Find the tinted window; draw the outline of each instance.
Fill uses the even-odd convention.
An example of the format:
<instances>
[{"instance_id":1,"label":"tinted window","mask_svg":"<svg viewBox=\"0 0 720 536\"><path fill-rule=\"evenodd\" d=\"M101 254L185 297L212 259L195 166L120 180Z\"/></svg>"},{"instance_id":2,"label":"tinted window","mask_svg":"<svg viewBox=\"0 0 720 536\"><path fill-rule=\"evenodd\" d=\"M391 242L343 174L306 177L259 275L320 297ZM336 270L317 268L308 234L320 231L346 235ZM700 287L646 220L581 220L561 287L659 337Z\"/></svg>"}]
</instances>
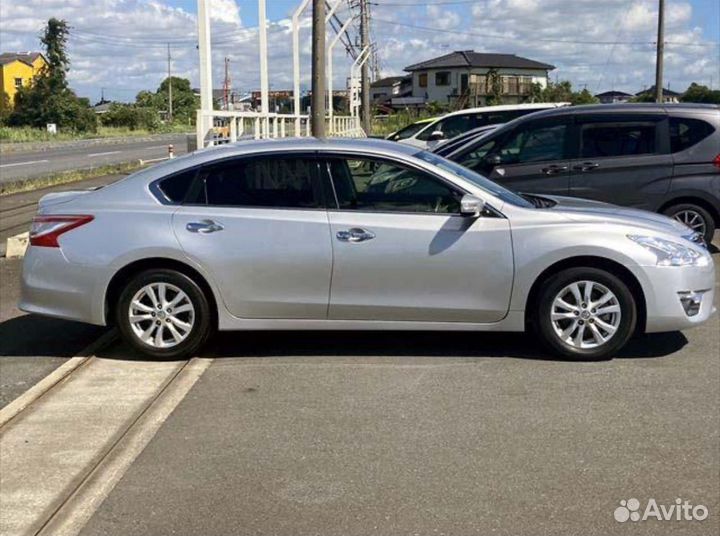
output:
<instances>
[{"instance_id":1,"label":"tinted window","mask_svg":"<svg viewBox=\"0 0 720 536\"><path fill-rule=\"evenodd\" d=\"M408 138L419 132L419 131L428 126L429 123L425 122L418 122L407 126L399 130L393 135L389 139L395 141Z\"/></svg>"},{"instance_id":2,"label":"tinted window","mask_svg":"<svg viewBox=\"0 0 720 536\"><path fill-rule=\"evenodd\" d=\"M627 156L656 153L656 122L621 122L617 123L595 123L583 124L581 128L581 157L586 158Z\"/></svg>"},{"instance_id":3,"label":"tinted window","mask_svg":"<svg viewBox=\"0 0 720 536\"><path fill-rule=\"evenodd\" d=\"M539 125L517 130L504 142L497 153L500 157L501 163L506 164L524 163L555 160L565 158L565 151L567 131L567 124L557 125Z\"/></svg>"},{"instance_id":4,"label":"tinted window","mask_svg":"<svg viewBox=\"0 0 720 536\"><path fill-rule=\"evenodd\" d=\"M201 172L204 182L202 200L211 205L258 207L306 208L317 208L322 206L322 195L317 173L317 162L311 159L297 158L272 158L239 159L221 163L204 168Z\"/></svg>"},{"instance_id":5,"label":"tinted window","mask_svg":"<svg viewBox=\"0 0 720 536\"><path fill-rule=\"evenodd\" d=\"M671 150L673 153L681 151L689 148L711 135L714 131L713 125L699 119L676 117L670 117L669 119Z\"/></svg>"},{"instance_id":6,"label":"tinted window","mask_svg":"<svg viewBox=\"0 0 720 536\"><path fill-rule=\"evenodd\" d=\"M417 136L417 138L426 142L435 131L441 131L444 135L445 139L450 139L475 127L475 116L471 115L455 115L439 121L429 128L427 129Z\"/></svg>"},{"instance_id":7,"label":"tinted window","mask_svg":"<svg viewBox=\"0 0 720 536\"><path fill-rule=\"evenodd\" d=\"M484 113L478 116L477 126L496 125L494 124L504 123L537 110L506 110L508 111L490 112Z\"/></svg>"},{"instance_id":8,"label":"tinted window","mask_svg":"<svg viewBox=\"0 0 720 536\"><path fill-rule=\"evenodd\" d=\"M184 172L174 175L163 180L159 184L159 188L166 198L173 203L181 203L184 201L188 191L196 174L197 170L194 169L189 171Z\"/></svg>"},{"instance_id":9,"label":"tinted window","mask_svg":"<svg viewBox=\"0 0 720 536\"><path fill-rule=\"evenodd\" d=\"M334 159L328 162L340 208L367 211L437 213L459 213L461 195L443 182L423 172L384 161L371 159Z\"/></svg>"}]
</instances>

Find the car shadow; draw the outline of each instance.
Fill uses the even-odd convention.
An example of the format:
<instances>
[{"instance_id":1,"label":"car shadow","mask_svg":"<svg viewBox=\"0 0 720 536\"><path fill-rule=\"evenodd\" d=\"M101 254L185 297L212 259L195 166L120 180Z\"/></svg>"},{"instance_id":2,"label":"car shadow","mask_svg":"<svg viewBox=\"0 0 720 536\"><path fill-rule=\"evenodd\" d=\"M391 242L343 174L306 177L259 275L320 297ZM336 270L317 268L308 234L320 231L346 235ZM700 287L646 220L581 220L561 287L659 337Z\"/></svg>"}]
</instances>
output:
<instances>
[{"instance_id":1,"label":"car shadow","mask_svg":"<svg viewBox=\"0 0 720 536\"><path fill-rule=\"evenodd\" d=\"M286 357L373 357L510 358L549 361L563 361L567 360L550 353L542 347L534 336L522 333L462 332L347 331L237 331L216 333L200 354L200 357L228 358L233 357L263 358ZM17 317L0 323L0 357L73 357L105 332L107 328L29 314ZM688 343L687 338L680 332L644 335L635 338L615 357L623 359L664 357L680 350ZM96 356L109 359L147 361L151 359L131 349L121 341L116 340L97 351Z\"/></svg>"},{"instance_id":2,"label":"car shadow","mask_svg":"<svg viewBox=\"0 0 720 536\"><path fill-rule=\"evenodd\" d=\"M9 356L20 357L72 357L77 355L89 344L98 338L107 328L76 322L27 314L12 318L0 323L0 358Z\"/></svg>"}]
</instances>

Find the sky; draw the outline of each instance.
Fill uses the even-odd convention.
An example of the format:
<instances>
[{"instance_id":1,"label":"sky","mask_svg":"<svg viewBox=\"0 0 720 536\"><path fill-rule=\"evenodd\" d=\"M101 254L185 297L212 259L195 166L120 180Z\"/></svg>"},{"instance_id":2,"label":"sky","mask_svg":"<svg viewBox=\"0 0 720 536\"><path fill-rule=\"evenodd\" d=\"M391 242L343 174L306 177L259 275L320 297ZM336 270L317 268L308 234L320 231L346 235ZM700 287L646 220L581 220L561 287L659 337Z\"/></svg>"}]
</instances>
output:
<instances>
[{"instance_id":1,"label":"sky","mask_svg":"<svg viewBox=\"0 0 720 536\"><path fill-rule=\"evenodd\" d=\"M550 78L571 81L576 88L586 87L593 93L614 89L635 93L653 84L658 0L371 0L371 34L377 45L380 74L386 76L402 74L405 66L458 50L515 54L557 66ZM139 90L155 90L167 73L167 46L170 42L173 75L189 77L194 87L198 84L196 0L0 0L0 48L2 52L40 50L39 35L49 17L64 18L70 25L71 88L95 102L103 95L109 100L132 101ZM720 2L716 0L666 0L666 34L665 85L682 92L692 81L720 88ZM257 0L210 0L212 19L214 88L222 87L224 58L228 56L233 89L245 92L259 87ZM300 0L267 0L270 86L274 89L292 88L292 59L290 17ZM310 85L310 8L301 19L301 71L303 88ZM334 88L344 87L351 62L341 45L336 47L334 57ZM341 0L337 13L343 21L349 16L348 0ZM350 26L353 37L357 34L357 23Z\"/></svg>"}]
</instances>

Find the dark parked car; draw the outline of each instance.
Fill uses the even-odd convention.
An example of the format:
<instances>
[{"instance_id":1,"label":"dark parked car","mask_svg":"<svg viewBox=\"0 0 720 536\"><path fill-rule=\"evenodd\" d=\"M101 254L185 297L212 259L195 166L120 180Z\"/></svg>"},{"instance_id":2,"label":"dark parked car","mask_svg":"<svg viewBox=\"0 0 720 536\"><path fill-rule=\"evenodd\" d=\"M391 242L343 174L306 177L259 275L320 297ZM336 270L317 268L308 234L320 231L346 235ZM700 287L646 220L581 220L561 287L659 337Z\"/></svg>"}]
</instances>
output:
<instances>
[{"instance_id":1,"label":"dark parked car","mask_svg":"<svg viewBox=\"0 0 720 536\"><path fill-rule=\"evenodd\" d=\"M720 225L720 107L716 105L697 105L617 104L568 107L538 112L512 121L495 132L481 136L443 155L514 190L525 193L564 195L586 198L663 213L681 221L702 234L709 243L715 228Z\"/></svg>"}]
</instances>

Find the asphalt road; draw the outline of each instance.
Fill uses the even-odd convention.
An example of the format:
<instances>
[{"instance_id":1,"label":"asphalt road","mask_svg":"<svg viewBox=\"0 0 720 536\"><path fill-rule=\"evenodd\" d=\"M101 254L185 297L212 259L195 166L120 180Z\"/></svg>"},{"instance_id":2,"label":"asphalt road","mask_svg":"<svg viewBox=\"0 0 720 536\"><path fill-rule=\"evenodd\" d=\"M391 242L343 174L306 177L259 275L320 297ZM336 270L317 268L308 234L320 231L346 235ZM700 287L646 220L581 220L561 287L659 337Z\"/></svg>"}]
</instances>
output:
<instances>
[{"instance_id":1,"label":"asphalt road","mask_svg":"<svg viewBox=\"0 0 720 536\"><path fill-rule=\"evenodd\" d=\"M90 142L52 148L46 150L20 153L8 153L0 155L0 182L5 182L45 175L56 172L84 169L147 159L159 158L167 156L169 144L173 144L176 155L185 154L187 147L185 133L171 136L160 136L156 139L131 140L115 143L96 143Z\"/></svg>"}]
</instances>

